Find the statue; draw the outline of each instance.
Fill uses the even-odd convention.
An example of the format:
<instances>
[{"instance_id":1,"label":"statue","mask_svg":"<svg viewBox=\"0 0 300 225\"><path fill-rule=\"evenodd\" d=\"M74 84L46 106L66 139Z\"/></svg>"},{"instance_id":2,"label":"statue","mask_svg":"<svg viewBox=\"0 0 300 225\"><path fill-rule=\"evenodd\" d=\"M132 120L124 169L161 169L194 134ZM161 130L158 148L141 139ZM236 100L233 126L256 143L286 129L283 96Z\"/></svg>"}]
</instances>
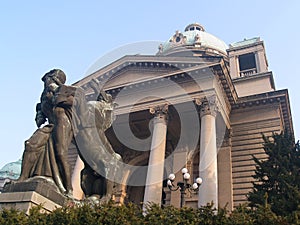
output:
<instances>
[{"instance_id":1,"label":"statue","mask_svg":"<svg viewBox=\"0 0 300 225\"><path fill-rule=\"evenodd\" d=\"M38 127L37 131L33 134L31 138L25 142L25 150L23 156L21 176L18 181L23 181L28 178L38 176L51 177L62 193L72 197L71 170L68 160L68 148L71 142L72 134L71 122L67 116L67 109L55 104L53 99L59 86L65 83L66 79L64 72L60 70L51 70L42 77L42 81L44 82L44 88L40 100L36 107L36 123ZM47 120L48 125L41 127Z\"/></svg>"},{"instance_id":2,"label":"statue","mask_svg":"<svg viewBox=\"0 0 300 225\"><path fill-rule=\"evenodd\" d=\"M87 102L84 91L79 87L65 85L66 77L63 71L58 69L54 69L44 75L42 79L44 83L44 88L41 98L41 102L37 104L36 121L38 128L31 138L25 142L25 150L23 155L22 170L21 175L18 181L23 181L32 177L38 176L51 177L61 193L72 199L71 170L68 161L68 149L72 139L77 147L78 153L83 161L85 166L81 173L81 185L86 197L95 196L104 201L111 199L114 182L106 178L107 176L116 177L117 171L121 157L115 153L105 135L105 130L110 127L113 121L113 112L114 104L112 100L112 96L101 90L97 81L92 80L90 85L97 97L96 101ZM46 122L49 122L46 126L41 126Z\"/></svg>"}]
</instances>

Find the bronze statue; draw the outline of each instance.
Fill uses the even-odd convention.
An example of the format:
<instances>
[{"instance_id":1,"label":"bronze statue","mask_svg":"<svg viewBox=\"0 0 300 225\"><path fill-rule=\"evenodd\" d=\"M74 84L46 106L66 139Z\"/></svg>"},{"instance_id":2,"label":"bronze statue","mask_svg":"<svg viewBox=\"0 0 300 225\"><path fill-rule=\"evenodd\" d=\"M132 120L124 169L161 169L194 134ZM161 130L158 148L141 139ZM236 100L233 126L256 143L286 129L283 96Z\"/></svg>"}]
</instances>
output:
<instances>
[{"instance_id":1,"label":"bronze statue","mask_svg":"<svg viewBox=\"0 0 300 225\"><path fill-rule=\"evenodd\" d=\"M65 189L62 183L61 177L57 175L60 174L58 167L52 138L53 124L48 124L41 128L38 128L34 133L25 143L25 150L23 154L22 165L22 171L18 181L19 182L25 181L30 178L37 177L44 177L48 178L48 177L52 178L61 193L65 193Z\"/></svg>"},{"instance_id":2,"label":"bronze statue","mask_svg":"<svg viewBox=\"0 0 300 225\"><path fill-rule=\"evenodd\" d=\"M45 74L42 78L44 84L44 88L40 100L36 107L36 123L39 128L28 141L25 142L25 150L23 155L22 170L19 181L23 181L27 178L39 175L40 176L51 177L63 193L69 196L72 196L71 174L71 169L68 160L68 148L73 137L72 130L71 121L68 115L70 115L69 109L56 104L54 100L55 95L60 86L64 84L66 80L64 72L58 69L54 69ZM38 151L46 158L36 157L34 162L34 151ZM46 130L50 131L47 138L42 138ZM37 146L34 142L39 139L44 139ZM36 171L36 165L42 168ZM41 127L47 121L48 125Z\"/></svg>"},{"instance_id":3,"label":"bronze statue","mask_svg":"<svg viewBox=\"0 0 300 225\"><path fill-rule=\"evenodd\" d=\"M111 178L117 179L117 173L121 171L120 164L121 156L115 153L112 147L106 137L104 132L110 127L114 119L113 111L114 105L112 98L112 96L102 91L97 81L93 79L90 83L90 85L97 97L96 101L90 101L87 103L88 111L92 113L92 118L95 118L95 127L89 126L79 132L76 138L82 143L86 143L79 147L79 152L85 149L88 149L88 154L81 158L83 159L85 166L81 173L81 185L86 197L95 196L102 197L100 201L108 201L111 197L115 183ZM86 139L91 140L90 137L95 137L90 141L81 141L79 140ZM96 127L97 132L93 131Z\"/></svg>"},{"instance_id":4,"label":"bronze statue","mask_svg":"<svg viewBox=\"0 0 300 225\"><path fill-rule=\"evenodd\" d=\"M92 80L90 85L97 97L96 101L86 101L84 90L79 87L65 85L66 77L63 71L58 69L54 69L44 75L42 79L44 83L44 88L41 98L41 102L37 104L36 123L39 128L25 144L25 150L23 156L22 171L19 182L31 177L40 176L51 177L62 193L69 197L72 197L71 170L68 161L68 148L73 138L79 154L84 163L85 167L81 172L81 185L86 197L95 196L107 200L111 197L114 181L107 179L107 177L116 177L117 171L120 166L120 161L121 157L115 153L105 135L105 130L110 127L113 121L113 112L114 104L111 95L105 93L100 87L96 80ZM45 126L41 127L46 121L49 123Z\"/></svg>"}]
</instances>

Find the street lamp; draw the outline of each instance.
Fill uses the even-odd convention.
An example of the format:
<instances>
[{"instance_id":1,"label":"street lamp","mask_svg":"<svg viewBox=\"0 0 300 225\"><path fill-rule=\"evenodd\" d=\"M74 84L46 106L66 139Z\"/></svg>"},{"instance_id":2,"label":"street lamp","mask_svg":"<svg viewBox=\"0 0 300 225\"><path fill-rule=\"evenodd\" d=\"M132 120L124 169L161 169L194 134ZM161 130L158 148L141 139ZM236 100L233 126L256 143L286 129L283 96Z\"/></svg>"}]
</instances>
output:
<instances>
[{"instance_id":1,"label":"street lamp","mask_svg":"<svg viewBox=\"0 0 300 225\"><path fill-rule=\"evenodd\" d=\"M173 183L175 179L175 174L171 173L168 178L167 184L168 188L172 191L177 191L179 188L181 196L180 194L181 199L180 204L180 208L182 208L185 204L185 196L186 192L184 191L188 190L191 193L197 193L201 184L202 184L202 180L199 176L192 185L187 181L190 179L190 175L187 168L184 168L180 171L182 172L183 180L178 182L177 183L177 188Z\"/></svg>"}]
</instances>

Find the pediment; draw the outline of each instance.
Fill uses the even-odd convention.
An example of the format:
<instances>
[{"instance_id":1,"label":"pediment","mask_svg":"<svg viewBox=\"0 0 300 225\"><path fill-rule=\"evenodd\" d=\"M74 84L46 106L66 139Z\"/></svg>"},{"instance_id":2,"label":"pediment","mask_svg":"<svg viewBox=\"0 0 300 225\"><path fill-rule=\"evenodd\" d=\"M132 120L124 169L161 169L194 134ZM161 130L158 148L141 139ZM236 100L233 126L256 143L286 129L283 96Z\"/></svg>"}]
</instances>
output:
<instances>
[{"instance_id":1,"label":"pediment","mask_svg":"<svg viewBox=\"0 0 300 225\"><path fill-rule=\"evenodd\" d=\"M104 90L116 92L126 86L130 88L134 86L144 85L148 83L156 83L160 81L162 77L171 77L176 79L185 74L193 73L201 79L202 72L198 73L197 71L206 71L208 67L214 71L214 75L218 75L222 88L226 94L230 103L233 105L237 98L236 92L232 83L229 73L223 60L217 58L206 60L195 57L170 57L162 56L164 57L152 56L124 56L124 57L100 69L94 73L86 77L74 84L74 85L81 86L86 92L88 94L93 93L88 84L91 79L96 79L103 84Z\"/></svg>"},{"instance_id":2,"label":"pediment","mask_svg":"<svg viewBox=\"0 0 300 225\"><path fill-rule=\"evenodd\" d=\"M167 70L164 70L166 71L160 70L161 71L154 70L151 68L139 70L134 68L135 69L128 69L122 72L115 74L109 79L105 82L104 89L113 89L124 86L130 86L128 85L144 82L161 77L162 77L167 74L171 72Z\"/></svg>"},{"instance_id":3,"label":"pediment","mask_svg":"<svg viewBox=\"0 0 300 225\"><path fill-rule=\"evenodd\" d=\"M202 66L207 67L217 62L205 62L198 59L197 57L193 58L174 57L140 56L124 56L124 57L108 65L85 77L81 80L75 83L74 85L84 87L92 78L97 79L105 82L104 89L110 89L122 85L127 85L133 82L135 83L140 82L144 80L146 81L150 79L158 78L167 74L182 70L193 70L192 68ZM218 61L220 59L215 59Z\"/></svg>"}]
</instances>

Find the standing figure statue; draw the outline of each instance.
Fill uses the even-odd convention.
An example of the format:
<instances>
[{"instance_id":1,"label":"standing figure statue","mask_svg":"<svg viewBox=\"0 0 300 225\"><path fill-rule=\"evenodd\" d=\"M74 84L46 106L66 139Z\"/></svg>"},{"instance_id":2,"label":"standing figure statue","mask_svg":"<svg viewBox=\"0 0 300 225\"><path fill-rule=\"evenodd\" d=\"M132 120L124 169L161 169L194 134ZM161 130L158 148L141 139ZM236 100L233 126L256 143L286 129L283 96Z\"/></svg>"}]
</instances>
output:
<instances>
[{"instance_id":1,"label":"standing figure statue","mask_svg":"<svg viewBox=\"0 0 300 225\"><path fill-rule=\"evenodd\" d=\"M51 177L61 192L68 197L72 197L71 168L68 159L68 148L73 139L79 155L83 161L85 166L81 173L81 185L86 197L95 196L107 200L111 197L114 184L114 179L118 179L117 175L121 164L121 156L115 153L105 135L105 130L110 127L113 121L113 111L114 105L111 95L105 93L100 87L96 80L92 80L90 84L97 97L96 101L87 101L83 89L79 87L65 85L66 77L63 71L55 68L43 76L44 88L41 99L36 108L36 123L39 128L25 144L25 150L23 155L22 170L19 181L23 181L31 177L40 176ZM46 125L42 126L45 122L49 122Z\"/></svg>"},{"instance_id":2,"label":"standing figure statue","mask_svg":"<svg viewBox=\"0 0 300 225\"><path fill-rule=\"evenodd\" d=\"M20 181L24 180L30 177L41 176L52 177L62 192L66 195L72 197L71 168L68 161L68 149L73 137L71 122L69 115L71 115L70 108L59 106L61 105L55 103L55 95L61 85L65 84L66 78L65 74L62 70L54 69L47 73L41 78L44 83L44 88L40 100L36 107L36 123L39 128L30 139L25 142L25 150L23 155L22 170L19 180ZM48 132L49 135L41 141L42 134ZM34 156L34 151L37 152L37 151L44 156ZM47 121L48 125L41 127ZM41 140L36 145L35 140ZM36 163L42 169L37 169Z\"/></svg>"},{"instance_id":3,"label":"standing figure statue","mask_svg":"<svg viewBox=\"0 0 300 225\"><path fill-rule=\"evenodd\" d=\"M72 114L72 127L75 143L80 157L84 163L84 168L81 172L81 187L86 197L95 197L99 199L103 202L107 201L112 197L112 193L115 182L120 176L117 175L121 165L121 156L116 154L106 137L105 132L111 125L114 117L113 114L114 102L113 104L112 96L104 92L96 79L91 79L90 86L94 91L96 97L96 101L86 101L85 94L82 88L74 88L73 86L61 85L57 90L54 97L55 104L63 107L64 108L71 108Z\"/></svg>"}]
</instances>

